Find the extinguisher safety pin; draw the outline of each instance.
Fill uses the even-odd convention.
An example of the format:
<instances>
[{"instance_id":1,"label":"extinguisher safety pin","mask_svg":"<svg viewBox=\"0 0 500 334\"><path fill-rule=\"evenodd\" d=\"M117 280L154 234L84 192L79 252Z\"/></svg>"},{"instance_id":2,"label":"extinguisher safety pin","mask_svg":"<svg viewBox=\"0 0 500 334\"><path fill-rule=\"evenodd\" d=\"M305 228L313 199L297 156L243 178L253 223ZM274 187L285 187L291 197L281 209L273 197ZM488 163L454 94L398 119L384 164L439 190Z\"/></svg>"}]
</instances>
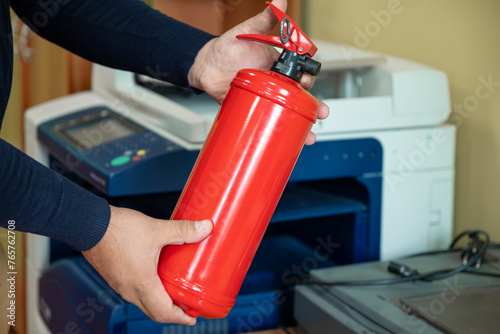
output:
<instances>
[{"instance_id":1,"label":"extinguisher safety pin","mask_svg":"<svg viewBox=\"0 0 500 334\"><path fill-rule=\"evenodd\" d=\"M280 26L280 39L282 44L284 45L289 41L291 34L291 27L289 18L285 16L282 20ZM286 24L286 36L284 33L284 28Z\"/></svg>"}]
</instances>

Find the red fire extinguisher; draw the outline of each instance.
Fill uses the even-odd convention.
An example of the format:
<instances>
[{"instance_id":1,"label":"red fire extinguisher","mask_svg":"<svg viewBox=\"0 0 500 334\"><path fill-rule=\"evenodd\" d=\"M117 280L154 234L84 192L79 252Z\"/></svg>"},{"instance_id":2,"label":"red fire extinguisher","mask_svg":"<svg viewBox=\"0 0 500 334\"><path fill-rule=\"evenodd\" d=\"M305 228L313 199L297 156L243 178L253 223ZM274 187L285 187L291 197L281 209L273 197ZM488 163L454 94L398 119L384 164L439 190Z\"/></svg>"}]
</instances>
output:
<instances>
[{"instance_id":1,"label":"red fire extinguisher","mask_svg":"<svg viewBox=\"0 0 500 334\"><path fill-rule=\"evenodd\" d=\"M281 23L280 37L251 34L236 36L240 38L255 40L283 48L283 52L270 71L246 69L240 71L234 79L172 215L173 220L197 220L210 219L214 226L212 233L204 241L194 244L166 246L161 252L158 273L172 301L192 317L221 318L226 316L234 304L237 294L304 144L306 138L317 117L318 101L303 88L299 82L303 73L318 75L321 65L311 58L318 49L285 13L267 2Z\"/></svg>"}]
</instances>

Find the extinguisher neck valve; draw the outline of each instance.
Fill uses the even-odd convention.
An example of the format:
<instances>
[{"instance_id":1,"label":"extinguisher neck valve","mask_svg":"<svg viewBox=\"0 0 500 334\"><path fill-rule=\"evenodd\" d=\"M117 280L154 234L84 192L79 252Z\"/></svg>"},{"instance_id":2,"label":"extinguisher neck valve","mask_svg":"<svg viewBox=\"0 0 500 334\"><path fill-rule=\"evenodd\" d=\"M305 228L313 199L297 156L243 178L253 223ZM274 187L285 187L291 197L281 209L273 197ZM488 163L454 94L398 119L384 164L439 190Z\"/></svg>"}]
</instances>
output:
<instances>
[{"instance_id":1,"label":"extinguisher neck valve","mask_svg":"<svg viewBox=\"0 0 500 334\"><path fill-rule=\"evenodd\" d=\"M306 73L314 76L318 75L321 68L321 63L314 60L307 54L301 55L290 50L284 49L279 58L272 66L271 71L281 74L290 78L300 83L300 81L302 74Z\"/></svg>"},{"instance_id":2,"label":"extinguisher neck valve","mask_svg":"<svg viewBox=\"0 0 500 334\"><path fill-rule=\"evenodd\" d=\"M317 51L317 47L312 42L290 18L278 8L268 1L267 4L271 9L280 23L280 36L274 36L255 34L245 34L237 35L236 38L256 41L284 49L281 55L270 70L284 75L294 80L299 82L303 72L315 76L319 74L321 64L315 60L311 59Z\"/></svg>"}]
</instances>

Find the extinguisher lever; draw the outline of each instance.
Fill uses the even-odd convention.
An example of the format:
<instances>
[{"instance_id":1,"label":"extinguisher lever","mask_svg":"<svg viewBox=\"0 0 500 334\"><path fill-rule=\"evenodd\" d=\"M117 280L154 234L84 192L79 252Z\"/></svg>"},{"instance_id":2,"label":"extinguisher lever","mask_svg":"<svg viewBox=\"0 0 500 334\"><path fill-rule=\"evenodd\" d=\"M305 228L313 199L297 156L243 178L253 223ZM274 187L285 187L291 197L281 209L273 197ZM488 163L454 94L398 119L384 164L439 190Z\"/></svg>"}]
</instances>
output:
<instances>
[{"instance_id":1,"label":"extinguisher lever","mask_svg":"<svg viewBox=\"0 0 500 334\"><path fill-rule=\"evenodd\" d=\"M279 36L262 35L258 34L241 34L236 36L237 38L260 42L273 46L279 47L282 48L286 48L281 42L281 40Z\"/></svg>"},{"instance_id":2,"label":"extinguisher lever","mask_svg":"<svg viewBox=\"0 0 500 334\"><path fill-rule=\"evenodd\" d=\"M267 44L285 49L301 55L308 54L311 58L316 53L317 47L312 42L293 21L288 16L275 6L268 1L266 3L272 10L280 22L280 36L272 36L256 34L243 34L237 35L237 38L246 39L262 42Z\"/></svg>"}]
</instances>

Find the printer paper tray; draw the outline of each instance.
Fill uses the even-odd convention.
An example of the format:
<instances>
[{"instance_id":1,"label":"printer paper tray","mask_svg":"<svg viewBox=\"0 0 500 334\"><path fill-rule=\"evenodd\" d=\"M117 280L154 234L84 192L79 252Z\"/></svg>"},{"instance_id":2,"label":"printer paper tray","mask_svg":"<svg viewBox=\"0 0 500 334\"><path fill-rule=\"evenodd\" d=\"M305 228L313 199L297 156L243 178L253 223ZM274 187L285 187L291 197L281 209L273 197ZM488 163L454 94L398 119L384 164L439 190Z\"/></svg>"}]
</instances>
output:
<instances>
[{"instance_id":1,"label":"printer paper tray","mask_svg":"<svg viewBox=\"0 0 500 334\"><path fill-rule=\"evenodd\" d=\"M276 210L271 220L271 223L299 220L301 219L340 215L347 214L361 213L367 211L367 206L363 203L354 199L329 193L300 185L293 184L288 186L284 192Z\"/></svg>"}]
</instances>

